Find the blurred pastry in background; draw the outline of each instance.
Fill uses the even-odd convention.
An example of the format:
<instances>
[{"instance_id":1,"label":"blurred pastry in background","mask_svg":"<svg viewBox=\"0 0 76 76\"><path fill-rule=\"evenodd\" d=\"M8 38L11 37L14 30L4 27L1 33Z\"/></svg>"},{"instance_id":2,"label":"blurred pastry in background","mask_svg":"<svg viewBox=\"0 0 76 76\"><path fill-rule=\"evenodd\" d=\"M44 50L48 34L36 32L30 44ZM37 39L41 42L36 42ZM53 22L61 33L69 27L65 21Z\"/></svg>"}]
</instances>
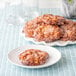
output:
<instances>
[{"instance_id":1,"label":"blurred pastry in background","mask_svg":"<svg viewBox=\"0 0 76 76\"><path fill-rule=\"evenodd\" d=\"M33 38L36 40L40 42L40 41L51 42L59 40L64 41L75 41L76 39L76 22L72 21L61 16L54 15L50 14L47 14L40 16L32 20L27 22L24 27L22 32L24 33L26 37Z\"/></svg>"}]
</instances>

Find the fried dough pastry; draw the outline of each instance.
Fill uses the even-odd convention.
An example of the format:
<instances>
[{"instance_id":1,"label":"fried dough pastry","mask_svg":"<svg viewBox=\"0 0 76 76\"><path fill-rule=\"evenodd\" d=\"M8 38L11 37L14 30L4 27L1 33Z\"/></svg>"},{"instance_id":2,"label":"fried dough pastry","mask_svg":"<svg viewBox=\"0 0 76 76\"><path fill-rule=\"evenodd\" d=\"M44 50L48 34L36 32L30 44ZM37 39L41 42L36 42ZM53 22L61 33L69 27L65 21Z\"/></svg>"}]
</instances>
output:
<instances>
[{"instance_id":1,"label":"fried dough pastry","mask_svg":"<svg viewBox=\"0 0 76 76\"><path fill-rule=\"evenodd\" d=\"M27 22L24 27L23 29L23 33L24 33L26 37L34 38L35 40L40 41L51 42L59 40L64 41L75 41L76 39L76 22L75 22L71 20L63 18L65 17L50 14L46 14L41 16L40 16L32 20Z\"/></svg>"},{"instance_id":2,"label":"fried dough pastry","mask_svg":"<svg viewBox=\"0 0 76 76\"><path fill-rule=\"evenodd\" d=\"M46 63L47 59L49 58L49 54L47 52L36 49L29 49L25 51L21 53L20 52L19 59L20 60L22 64L30 66L42 65L42 64Z\"/></svg>"}]
</instances>

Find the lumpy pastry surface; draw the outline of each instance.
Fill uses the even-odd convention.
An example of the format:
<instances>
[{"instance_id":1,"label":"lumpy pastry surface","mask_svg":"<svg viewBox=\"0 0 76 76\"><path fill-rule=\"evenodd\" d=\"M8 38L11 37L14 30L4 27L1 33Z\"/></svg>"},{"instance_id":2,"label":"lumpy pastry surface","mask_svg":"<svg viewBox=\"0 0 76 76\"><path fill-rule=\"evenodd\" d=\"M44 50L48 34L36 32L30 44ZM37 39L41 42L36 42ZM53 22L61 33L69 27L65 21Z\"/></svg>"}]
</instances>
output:
<instances>
[{"instance_id":1,"label":"lumpy pastry surface","mask_svg":"<svg viewBox=\"0 0 76 76\"><path fill-rule=\"evenodd\" d=\"M64 41L75 41L76 39L76 22L75 22L71 20L63 18L65 17L50 14L47 14L40 16L32 20L27 22L24 27L22 32L24 33L26 37L32 38L38 41L52 42L55 41L59 40Z\"/></svg>"},{"instance_id":2,"label":"lumpy pastry surface","mask_svg":"<svg viewBox=\"0 0 76 76\"><path fill-rule=\"evenodd\" d=\"M49 54L46 52L36 49L29 49L27 50L23 51L25 52L20 53L19 57L19 61L20 60L22 64L30 66L34 66L39 65L46 63L48 58L49 58Z\"/></svg>"}]
</instances>

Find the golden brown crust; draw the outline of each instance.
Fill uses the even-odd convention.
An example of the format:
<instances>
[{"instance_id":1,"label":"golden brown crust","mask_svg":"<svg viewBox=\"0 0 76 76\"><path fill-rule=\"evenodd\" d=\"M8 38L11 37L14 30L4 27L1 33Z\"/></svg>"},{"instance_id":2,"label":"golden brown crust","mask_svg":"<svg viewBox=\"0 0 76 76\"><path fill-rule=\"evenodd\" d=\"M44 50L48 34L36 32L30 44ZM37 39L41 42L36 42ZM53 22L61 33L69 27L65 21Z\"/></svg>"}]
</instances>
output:
<instances>
[{"instance_id":1,"label":"golden brown crust","mask_svg":"<svg viewBox=\"0 0 76 76\"><path fill-rule=\"evenodd\" d=\"M19 55L19 58L22 64L32 66L40 65L46 63L46 62L49 57L48 53L40 50L34 49L29 49L23 52Z\"/></svg>"},{"instance_id":2,"label":"golden brown crust","mask_svg":"<svg viewBox=\"0 0 76 76\"><path fill-rule=\"evenodd\" d=\"M42 25L44 26L39 26L35 31L34 38L38 41L42 41L49 42L54 41L60 39L61 36L62 38L62 33L61 29L57 26L47 25Z\"/></svg>"},{"instance_id":3,"label":"golden brown crust","mask_svg":"<svg viewBox=\"0 0 76 76\"><path fill-rule=\"evenodd\" d=\"M72 21L68 21L68 23L62 26L61 27L62 31L63 29L63 38L62 36L61 40L66 41L75 41L76 39L76 23L75 23Z\"/></svg>"},{"instance_id":4,"label":"golden brown crust","mask_svg":"<svg viewBox=\"0 0 76 76\"><path fill-rule=\"evenodd\" d=\"M37 41L41 41L50 42L58 40L67 41L75 41L76 39L76 22L63 18L65 17L50 14L47 14L40 16L26 23L25 27L23 29L23 33L28 37L30 37L36 39Z\"/></svg>"}]
</instances>

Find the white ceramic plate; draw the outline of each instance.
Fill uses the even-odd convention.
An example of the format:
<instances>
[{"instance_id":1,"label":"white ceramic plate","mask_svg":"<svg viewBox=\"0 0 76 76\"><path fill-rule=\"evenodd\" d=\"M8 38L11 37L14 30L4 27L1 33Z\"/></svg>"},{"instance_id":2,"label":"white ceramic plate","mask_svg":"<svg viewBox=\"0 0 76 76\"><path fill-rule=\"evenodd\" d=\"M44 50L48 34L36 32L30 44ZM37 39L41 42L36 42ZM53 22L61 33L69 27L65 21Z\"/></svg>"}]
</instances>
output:
<instances>
[{"instance_id":1,"label":"white ceramic plate","mask_svg":"<svg viewBox=\"0 0 76 76\"><path fill-rule=\"evenodd\" d=\"M61 58L61 53L56 49L52 47L39 45L25 45L25 46L17 48L13 50L8 53L8 57L9 61L18 66L26 68L41 68L50 66L58 62ZM47 62L45 64L37 66L29 66L21 64L21 62L19 60L18 55L22 52L26 50L27 49L38 49L44 51L45 51L49 54L49 58Z\"/></svg>"}]
</instances>

